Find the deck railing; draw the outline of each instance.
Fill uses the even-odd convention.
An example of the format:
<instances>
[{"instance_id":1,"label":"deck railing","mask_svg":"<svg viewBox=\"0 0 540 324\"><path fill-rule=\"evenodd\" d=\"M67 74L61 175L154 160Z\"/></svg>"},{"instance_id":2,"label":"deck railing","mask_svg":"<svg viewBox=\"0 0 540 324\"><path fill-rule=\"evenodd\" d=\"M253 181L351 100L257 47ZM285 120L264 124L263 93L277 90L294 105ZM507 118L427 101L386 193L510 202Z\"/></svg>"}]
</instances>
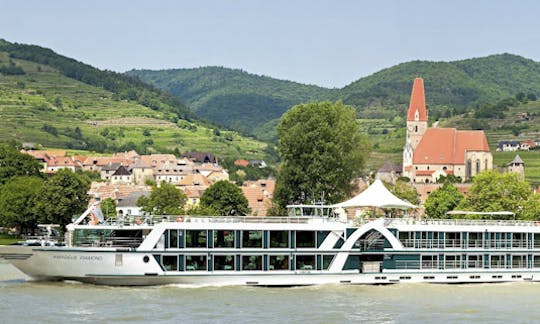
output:
<instances>
[{"instance_id":1,"label":"deck railing","mask_svg":"<svg viewBox=\"0 0 540 324\"><path fill-rule=\"evenodd\" d=\"M405 248L426 249L505 249L525 249L533 247L533 242L529 240L513 240L509 239L489 240L484 240L480 239L474 240L450 239L443 240L441 239L405 239L401 241ZM534 248L540 248L540 242L535 242Z\"/></svg>"},{"instance_id":2,"label":"deck railing","mask_svg":"<svg viewBox=\"0 0 540 324\"><path fill-rule=\"evenodd\" d=\"M134 225L153 225L164 222L176 222L199 223L267 223L298 224L321 223L332 223L341 222L338 218L332 217L310 216L293 216L289 217L283 216L276 217L266 216L267 217L259 216L187 216L183 215L143 216L137 216L127 215L125 216L106 219L105 223L111 225L121 225L125 226Z\"/></svg>"},{"instance_id":3,"label":"deck railing","mask_svg":"<svg viewBox=\"0 0 540 324\"><path fill-rule=\"evenodd\" d=\"M425 219L419 220L412 218L387 218L388 224L385 223L386 226L391 225L450 225L454 226L458 225L465 226L540 226L540 221L507 220L488 220L466 219Z\"/></svg>"}]
</instances>

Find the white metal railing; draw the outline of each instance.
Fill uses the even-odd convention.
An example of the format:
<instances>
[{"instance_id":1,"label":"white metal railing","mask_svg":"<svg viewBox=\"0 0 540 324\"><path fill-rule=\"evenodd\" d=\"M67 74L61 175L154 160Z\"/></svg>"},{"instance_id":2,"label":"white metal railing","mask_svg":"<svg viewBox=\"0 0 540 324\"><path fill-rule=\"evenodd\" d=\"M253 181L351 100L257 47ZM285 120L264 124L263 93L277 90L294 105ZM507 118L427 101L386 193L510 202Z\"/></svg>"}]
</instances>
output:
<instances>
[{"instance_id":1,"label":"white metal railing","mask_svg":"<svg viewBox=\"0 0 540 324\"><path fill-rule=\"evenodd\" d=\"M285 216L268 217L258 216L187 216L187 215L139 216L127 215L122 217L116 217L107 219L104 223L111 225L122 225L126 226L133 225L152 225L164 222L178 222L201 223L279 223L286 224L331 223L341 222L338 218L332 217L308 216L293 216L289 217Z\"/></svg>"},{"instance_id":2,"label":"white metal railing","mask_svg":"<svg viewBox=\"0 0 540 324\"><path fill-rule=\"evenodd\" d=\"M402 239L401 242L405 248L432 249L453 249L457 248L460 249L475 248L498 249L517 249L540 248L540 242L535 242L528 240L513 240L509 239L489 240L484 240L480 239L476 240L446 239L447 240L437 239Z\"/></svg>"},{"instance_id":3,"label":"white metal railing","mask_svg":"<svg viewBox=\"0 0 540 324\"><path fill-rule=\"evenodd\" d=\"M474 226L540 226L540 221L507 220L488 220L466 219L423 219L419 220L412 218L388 218L391 220L388 224L397 225L451 225Z\"/></svg>"}]
</instances>

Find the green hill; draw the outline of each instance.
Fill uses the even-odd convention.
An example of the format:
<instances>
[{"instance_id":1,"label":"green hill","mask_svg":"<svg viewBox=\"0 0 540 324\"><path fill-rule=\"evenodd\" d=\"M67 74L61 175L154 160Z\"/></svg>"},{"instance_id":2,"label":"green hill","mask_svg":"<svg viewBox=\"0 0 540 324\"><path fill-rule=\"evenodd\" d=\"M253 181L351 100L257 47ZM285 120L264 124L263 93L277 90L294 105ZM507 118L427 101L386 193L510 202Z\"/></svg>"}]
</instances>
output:
<instances>
[{"instance_id":1,"label":"green hill","mask_svg":"<svg viewBox=\"0 0 540 324\"><path fill-rule=\"evenodd\" d=\"M485 102L493 102L520 92L540 95L540 63L519 56L508 54L502 54L451 62L414 61L400 64L360 79L341 89L330 89L253 75L240 70L234 70L221 67L205 67L194 69L183 69L152 71L146 70L133 70L127 73L137 77L177 96L186 102L196 114L224 126L256 135L261 138L270 139L276 135L268 132L282 114L293 105L301 102L317 100L341 100L357 108L360 117L370 119L391 119L397 116L404 116L407 108L413 79L420 76L425 79L426 99L430 109L430 116L432 120L461 114Z\"/></svg>"},{"instance_id":2,"label":"green hill","mask_svg":"<svg viewBox=\"0 0 540 324\"><path fill-rule=\"evenodd\" d=\"M204 67L192 69L175 69L154 71L146 70L133 70L126 73L135 76L184 100L198 116L212 121L224 126L247 133L253 134L256 129L271 120L278 118L291 107L302 102L314 101L329 98L333 91L325 88L251 74L241 70L218 67Z\"/></svg>"},{"instance_id":3,"label":"green hill","mask_svg":"<svg viewBox=\"0 0 540 324\"><path fill-rule=\"evenodd\" d=\"M47 147L57 147L90 150L101 152L136 149L140 152L209 151L222 156L263 157L266 144L244 137L233 131L218 130L207 122L202 122L177 98L127 75L97 69L85 64L58 54L49 49L37 46L12 43L0 39L0 126L0 137L3 141L34 142Z\"/></svg>"}]
</instances>

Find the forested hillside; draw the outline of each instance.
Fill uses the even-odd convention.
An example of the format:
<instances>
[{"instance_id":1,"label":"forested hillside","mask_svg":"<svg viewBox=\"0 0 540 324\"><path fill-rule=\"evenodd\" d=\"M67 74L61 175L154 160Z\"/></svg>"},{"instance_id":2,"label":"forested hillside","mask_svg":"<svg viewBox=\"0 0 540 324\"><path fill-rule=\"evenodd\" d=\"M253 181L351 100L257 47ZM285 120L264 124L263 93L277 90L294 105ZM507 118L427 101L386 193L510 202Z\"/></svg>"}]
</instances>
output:
<instances>
[{"instance_id":1,"label":"forested hillside","mask_svg":"<svg viewBox=\"0 0 540 324\"><path fill-rule=\"evenodd\" d=\"M0 129L0 137L2 141L34 142L49 147L58 147L108 152L135 149L141 153L152 152L183 152L189 150L210 151L221 156L242 156L263 157L266 144L246 138L233 131L222 131L199 119L176 97L127 75L97 69L39 46L18 44L0 40Z\"/></svg>"},{"instance_id":2,"label":"forested hillside","mask_svg":"<svg viewBox=\"0 0 540 324\"><path fill-rule=\"evenodd\" d=\"M187 103L199 116L230 128L244 132L251 133L267 121L278 118L291 107L299 103L326 99L330 97L332 90L312 85L308 85L251 74L241 70L218 67L205 67L193 69L176 69L155 71L145 70L132 70L126 74L137 76L142 80L170 93L177 96Z\"/></svg>"}]
</instances>

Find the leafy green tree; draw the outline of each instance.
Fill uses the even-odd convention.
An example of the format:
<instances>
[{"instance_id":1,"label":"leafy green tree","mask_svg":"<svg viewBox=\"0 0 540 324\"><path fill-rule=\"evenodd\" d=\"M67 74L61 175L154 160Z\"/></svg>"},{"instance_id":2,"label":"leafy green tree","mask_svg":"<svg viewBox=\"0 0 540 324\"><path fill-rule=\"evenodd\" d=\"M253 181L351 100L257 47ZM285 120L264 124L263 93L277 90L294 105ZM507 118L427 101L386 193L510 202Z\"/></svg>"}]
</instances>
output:
<instances>
[{"instance_id":1,"label":"leafy green tree","mask_svg":"<svg viewBox=\"0 0 540 324\"><path fill-rule=\"evenodd\" d=\"M36 210L39 214L39 222L51 222L65 226L71 222L73 216L76 216L81 213L87 208L89 199L87 192L90 187L90 181L86 176L77 174L67 169L59 169L52 177L46 181L44 186L40 191L39 197L36 204Z\"/></svg>"},{"instance_id":2,"label":"leafy green tree","mask_svg":"<svg viewBox=\"0 0 540 324\"><path fill-rule=\"evenodd\" d=\"M200 206L204 209L209 211L214 215L245 215L249 213L248 201L239 187L228 181L224 180L215 183L205 190L200 201Z\"/></svg>"},{"instance_id":3,"label":"leafy green tree","mask_svg":"<svg viewBox=\"0 0 540 324\"><path fill-rule=\"evenodd\" d=\"M527 200L523 205L520 214L520 219L527 220L532 220L536 221L540 220L540 194L531 194Z\"/></svg>"},{"instance_id":4,"label":"leafy green tree","mask_svg":"<svg viewBox=\"0 0 540 324\"><path fill-rule=\"evenodd\" d=\"M9 146L4 144L0 144L0 185L8 181L11 177L18 176L36 176L40 177L42 176L40 163L31 156L27 154L21 153Z\"/></svg>"},{"instance_id":5,"label":"leafy green tree","mask_svg":"<svg viewBox=\"0 0 540 324\"><path fill-rule=\"evenodd\" d=\"M141 207L143 211L151 214L158 215L166 214L169 215L176 215L181 214L181 210L187 201L186 195L172 184L163 181L159 186L153 186L152 191L149 196L141 196L137 202L137 206Z\"/></svg>"},{"instance_id":6,"label":"leafy green tree","mask_svg":"<svg viewBox=\"0 0 540 324\"><path fill-rule=\"evenodd\" d=\"M407 201L417 206L420 202L419 195L415 187L411 185L407 182L400 181L396 181L395 185L390 185L386 183L385 184L389 191L399 198Z\"/></svg>"},{"instance_id":7,"label":"leafy green tree","mask_svg":"<svg viewBox=\"0 0 540 324\"><path fill-rule=\"evenodd\" d=\"M101 209L105 218L115 217L117 214L115 201L111 198L105 198L101 203Z\"/></svg>"},{"instance_id":8,"label":"leafy green tree","mask_svg":"<svg viewBox=\"0 0 540 324\"><path fill-rule=\"evenodd\" d=\"M361 133L354 109L341 103L319 102L297 105L285 113L278 124L279 150L283 162L277 180L274 200L282 210L288 203L302 203L321 199L322 195L330 203L338 202L349 196L353 189L353 180L359 177L362 173L365 161L369 153L368 141Z\"/></svg>"},{"instance_id":9,"label":"leafy green tree","mask_svg":"<svg viewBox=\"0 0 540 324\"><path fill-rule=\"evenodd\" d=\"M34 207L44 184L43 178L32 176L19 176L17 177L12 177L7 183L0 187L0 224L5 227L17 227L21 234L30 231L33 233L37 226L38 218Z\"/></svg>"},{"instance_id":10,"label":"leafy green tree","mask_svg":"<svg viewBox=\"0 0 540 324\"><path fill-rule=\"evenodd\" d=\"M516 217L521 218L524 204L532 193L528 183L519 179L519 175L511 172L507 173L502 173L493 170L483 172L474 177L472 186L467 195L458 208L481 212L485 212L508 211L516 213Z\"/></svg>"},{"instance_id":11,"label":"leafy green tree","mask_svg":"<svg viewBox=\"0 0 540 324\"><path fill-rule=\"evenodd\" d=\"M449 182L445 182L442 186L430 194L426 200L424 206L427 217L432 218L449 218L446 213L455 209L461 202L465 198L463 194L461 194L457 188Z\"/></svg>"}]
</instances>

